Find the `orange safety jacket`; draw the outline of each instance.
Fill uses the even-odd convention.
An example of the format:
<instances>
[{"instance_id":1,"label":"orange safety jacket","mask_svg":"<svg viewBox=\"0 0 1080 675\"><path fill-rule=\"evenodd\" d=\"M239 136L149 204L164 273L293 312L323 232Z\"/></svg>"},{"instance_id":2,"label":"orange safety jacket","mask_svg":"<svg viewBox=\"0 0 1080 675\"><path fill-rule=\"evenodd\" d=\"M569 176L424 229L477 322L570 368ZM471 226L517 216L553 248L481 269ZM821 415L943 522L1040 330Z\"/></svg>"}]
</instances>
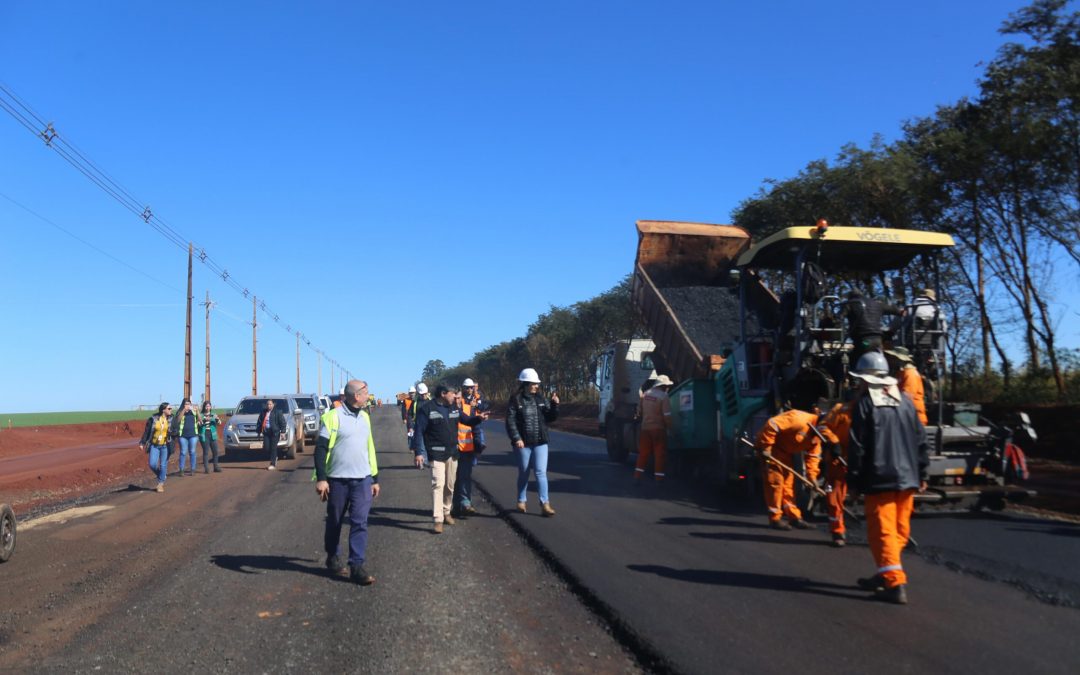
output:
<instances>
[{"instance_id":1,"label":"orange safety jacket","mask_svg":"<svg viewBox=\"0 0 1080 675\"><path fill-rule=\"evenodd\" d=\"M910 364L900 368L897 378L899 390L909 396L914 404L920 422L925 426L928 424L928 420L926 408L924 387L921 376L916 368Z\"/></svg>"},{"instance_id":2,"label":"orange safety jacket","mask_svg":"<svg viewBox=\"0 0 1080 675\"><path fill-rule=\"evenodd\" d=\"M846 457L849 440L849 433L852 422L851 402L847 403L837 403L826 415L823 421L824 425L836 438L843 451L843 455Z\"/></svg>"},{"instance_id":3,"label":"orange safety jacket","mask_svg":"<svg viewBox=\"0 0 1080 675\"><path fill-rule=\"evenodd\" d=\"M474 440L472 427L462 424L458 424L458 450L462 453L470 453L474 451ZM472 416L472 410L474 406L472 403L466 403L462 398L459 404L464 416Z\"/></svg>"},{"instance_id":4,"label":"orange safety jacket","mask_svg":"<svg viewBox=\"0 0 1080 675\"><path fill-rule=\"evenodd\" d=\"M778 455L792 456L801 452L814 456L820 456L820 441L810 427L817 424L818 414L792 409L770 418L758 434L757 445L762 451L768 451ZM839 440L829 428L825 427L818 429L828 441L835 443Z\"/></svg>"}]
</instances>

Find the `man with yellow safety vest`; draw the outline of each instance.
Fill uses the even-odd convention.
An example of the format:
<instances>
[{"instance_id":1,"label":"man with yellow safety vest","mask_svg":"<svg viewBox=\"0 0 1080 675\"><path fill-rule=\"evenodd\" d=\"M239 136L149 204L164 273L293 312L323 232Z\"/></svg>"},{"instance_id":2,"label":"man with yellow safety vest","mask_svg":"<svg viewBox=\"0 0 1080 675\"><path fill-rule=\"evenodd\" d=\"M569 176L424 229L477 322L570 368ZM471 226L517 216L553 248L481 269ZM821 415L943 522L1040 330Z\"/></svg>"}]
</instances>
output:
<instances>
[{"instance_id":1,"label":"man with yellow safety vest","mask_svg":"<svg viewBox=\"0 0 1080 675\"><path fill-rule=\"evenodd\" d=\"M314 454L316 490L322 500L327 503L324 537L324 548L327 554L326 566L333 574L344 576L361 585L371 585L376 579L365 570L368 517L372 502L380 493L376 454L369 415L364 409L368 397L367 384L359 380L350 380L343 390L342 405L328 410L323 414ZM349 556L344 560L340 548L340 536L347 512L349 521Z\"/></svg>"},{"instance_id":2,"label":"man with yellow safety vest","mask_svg":"<svg viewBox=\"0 0 1080 675\"><path fill-rule=\"evenodd\" d=\"M473 469L483 448L483 433L479 423L473 427L458 423L458 440L459 458L457 466L452 513L459 517L466 516L477 513L471 502ZM476 383L470 377L463 381L461 395L458 401L458 406L464 417L468 418L481 411L483 406L478 394Z\"/></svg>"}]
</instances>

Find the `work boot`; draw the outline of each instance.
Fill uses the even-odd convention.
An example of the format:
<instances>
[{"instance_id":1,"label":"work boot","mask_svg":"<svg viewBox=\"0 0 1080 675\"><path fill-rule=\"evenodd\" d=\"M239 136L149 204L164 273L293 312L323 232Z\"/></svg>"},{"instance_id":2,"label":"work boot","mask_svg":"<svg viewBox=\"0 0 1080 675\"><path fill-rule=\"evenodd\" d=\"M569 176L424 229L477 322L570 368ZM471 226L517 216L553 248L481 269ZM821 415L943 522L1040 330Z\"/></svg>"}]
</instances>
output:
<instances>
[{"instance_id":1,"label":"work boot","mask_svg":"<svg viewBox=\"0 0 1080 675\"><path fill-rule=\"evenodd\" d=\"M446 524L449 525L456 525L457 523L456 519L451 515L447 514L444 518Z\"/></svg>"},{"instance_id":2,"label":"work boot","mask_svg":"<svg viewBox=\"0 0 1080 675\"><path fill-rule=\"evenodd\" d=\"M354 566L351 566L349 571L351 581L352 581L362 586L367 586L373 584L375 581L375 577L367 573L362 565L358 565Z\"/></svg>"},{"instance_id":3,"label":"work boot","mask_svg":"<svg viewBox=\"0 0 1080 675\"><path fill-rule=\"evenodd\" d=\"M435 522L433 529L433 534L442 534L444 526L442 522Z\"/></svg>"},{"instance_id":4,"label":"work boot","mask_svg":"<svg viewBox=\"0 0 1080 675\"><path fill-rule=\"evenodd\" d=\"M903 605L907 604L906 589L904 584L889 588L881 588L874 591L874 599L890 603Z\"/></svg>"},{"instance_id":5,"label":"work boot","mask_svg":"<svg viewBox=\"0 0 1080 675\"><path fill-rule=\"evenodd\" d=\"M554 516L556 513L555 511L548 502L542 502L541 505L541 511L543 516L548 517Z\"/></svg>"},{"instance_id":6,"label":"work boot","mask_svg":"<svg viewBox=\"0 0 1080 675\"><path fill-rule=\"evenodd\" d=\"M517 511L521 513L527 513L527 506L526 502L522 502L518 501L516 507Z\"/></svg>"},{"instance_id":7,"label":"work boot","mask_svg":"<svg viewBox=\"0 0 1080 675\"><path fill-rule=\"evenodd\" d=\"M347 576L350 571L346 559L340 555L328 555L325 564L326 567L332 574L340 576Z\"/></svg>"},{"instance_id":8,"label":"work boot","mask_svg":"<svg viewBox=\"0 0 1080 675\"><path fill-rule=\"evenodd\" d=\"M846 538L845 534L841 533L834 533L832 536L832 546L838 548L846 546Z\"/></svg>"},{"instance_id":9,"label":"work boot","mask_svg":"<svg viewBox=\"0 0 1080 675\"><path fill-rule=\"evenodd\" d=\"M470 504L461 507L461 511L465 516L476 514L477 510Z\"/></svg>"},{"instance_id":10,"label":"work boot","mask_svg":"<svg viewBox=\"0 0 1080 675\"><path fill-rule=\"evenodd\" d=\"M791 525L786 522L779 519L770 521L769 526L773 529L784 531L788 531L792 529Z\"/></svg>"},{"instance_id":11,"label":"work boot","mask_svg":"<svg viewBox=\"0 0 1080 675\"><path fill-rule=\"evenodd\" d=\"M791 521L791 526L796 529L805 530L811 529L814 527L802 519L796 519Z\"/></svg>"},{"instance_id":12,"label":"work boot","mask_svg":"<svg viewBox=\"0 0 1080 675\"><path fill-rule=\"evenodd\" d=\"M876 591L884 588L884 578L879 574L875 574L874 576L866 578L861 578L857 579L857 586L861 589L871 591Z\"/></svg>"}]
</instances>

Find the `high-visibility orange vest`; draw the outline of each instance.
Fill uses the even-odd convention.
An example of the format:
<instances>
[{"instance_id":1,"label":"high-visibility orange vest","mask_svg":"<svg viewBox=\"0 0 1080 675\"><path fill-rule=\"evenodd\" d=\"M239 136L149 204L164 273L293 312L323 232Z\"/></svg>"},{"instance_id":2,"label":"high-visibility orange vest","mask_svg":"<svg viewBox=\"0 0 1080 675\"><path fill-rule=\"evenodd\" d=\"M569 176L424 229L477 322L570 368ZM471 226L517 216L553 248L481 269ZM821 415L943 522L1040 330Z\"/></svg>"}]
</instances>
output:
<instances>
[{"instance_id":1,"label":"high-visibility orange vest","mask_svg":"<svg viewBox=\"0 0 1080 675\"><path fill-rule=\"evenodd\" d=\"M414 402L412 398L406 398L404 401L406 413L408 413L411 409Z\"/></svg>"},{"instance_id":2,"label":"high-visibility orange vest","mask_svg":"<svg viewBox=\"0 0 1080 675\"><path fill-rule=\"evenodd\" d=\"M458 446L459 452L466 453L470 453L474 451L474 443L472 427L459 423L458 428ZM464 415L471 416L472 404L466 402L462 399L460 403L461 410Z\"/></svg>"}]
</instances>

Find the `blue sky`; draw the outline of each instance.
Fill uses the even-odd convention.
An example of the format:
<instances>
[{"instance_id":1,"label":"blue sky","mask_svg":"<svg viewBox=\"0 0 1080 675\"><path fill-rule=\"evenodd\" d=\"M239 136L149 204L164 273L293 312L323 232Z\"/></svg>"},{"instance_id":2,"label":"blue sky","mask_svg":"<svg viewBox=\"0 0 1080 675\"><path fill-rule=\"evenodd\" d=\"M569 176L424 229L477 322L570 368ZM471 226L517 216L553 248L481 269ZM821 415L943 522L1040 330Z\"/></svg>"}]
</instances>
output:
<instances>
[{"instance_id":1,"label":"blue sky","mask_svg":"<svg viewBox=\"0 0 1080 675\"><path fill-rule=\"evenodd\" d=\"M295 329L385 397L405 388L432 357L452 365L488 346L522 334L541 311L595 296L630 272L635 248L634 220L645 218L728 223L733 209L768 177L784 178L851 141L865 146L876 132L895 139L901 123L975 91L975 79L1003 40L995 31L1008 14L1027 3L992 0L945 2L542 2L58 2L48 5L15 0L0 5L0 80L171 227L201 247L280 316L281 326L260 312L259 386L263 392L293 391L296 377ZM0 114L0 309L6 317L0 343L5 362L0 411L119 409L181 396L183 379L186 254L102 192L6 114ZM251 302L196 263L193 294L220 302L211 319L214 402L230 406L251 389ZM201 396L203 377L203 313L195 306L193 390ZM301 387L317 389L317 356L305 345L301 353ZM330 390L330 370L324 360L321 385Z\"/></svg>"}]
</instances>

